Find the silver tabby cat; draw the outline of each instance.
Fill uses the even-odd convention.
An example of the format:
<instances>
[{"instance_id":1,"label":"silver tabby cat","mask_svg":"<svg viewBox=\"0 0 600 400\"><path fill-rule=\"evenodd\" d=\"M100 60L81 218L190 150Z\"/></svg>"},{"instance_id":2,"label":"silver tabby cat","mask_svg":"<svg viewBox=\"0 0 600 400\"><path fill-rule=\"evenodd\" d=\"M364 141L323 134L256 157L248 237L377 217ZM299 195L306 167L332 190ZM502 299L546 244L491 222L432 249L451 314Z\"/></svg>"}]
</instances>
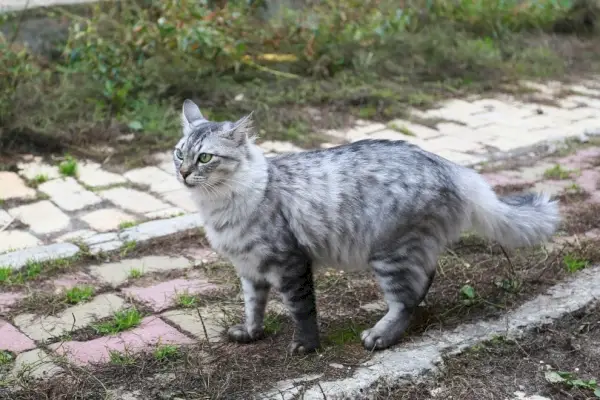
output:
<instances>
[{"instance_id":1,"label":"silver tabby cat","mask_svg":"<svg viewBox=\"0 0 600 400\"><path fill-rule=\"evenodd\" d=\"M408 326L411 315L427 293L434 277L438 257L445 247L458 239L462 231L471 229L510 248L537 244L549 238L555 231L560 220L558 205L543 194L522 194L499 198L479 174L403 141L365 140L332 148L266 158L254 141L255 135L251 115L234 122L212 122L205 119L195 102L185 100L182 114L183 136L174 149L173 157L178 179L188 187L199 207L207 236L213 248L231 261L241 279L245 302L245 322L229 329L228 336L231 340L247 343L263 337L263 319L269 290L273 288L279 291L295 323L296 333L290 348L291 353L305 353L316 349L320 344L312 272L321 265L348 270L371 269L382 288L388 311L373 327L362 332L361 339L366 349L384 349L396 343Z\"/></svg>"}]
</instances>

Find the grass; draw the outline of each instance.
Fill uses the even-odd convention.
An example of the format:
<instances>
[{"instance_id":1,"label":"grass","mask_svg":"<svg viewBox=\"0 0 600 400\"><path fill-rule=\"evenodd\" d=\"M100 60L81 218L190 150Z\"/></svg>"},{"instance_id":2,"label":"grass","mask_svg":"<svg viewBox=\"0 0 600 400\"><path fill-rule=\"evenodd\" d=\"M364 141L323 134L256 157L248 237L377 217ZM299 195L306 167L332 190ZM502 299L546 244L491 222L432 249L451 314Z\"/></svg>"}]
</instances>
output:
<instances>
[{"instance_id":1,"label":"grass","mask_svg":"<svg viewBox=\"0 0 600 400\"><path fill-rule=\"evenodd\" d=\"M125 229L133 227L137 225L139 223L132 221L124 221L119 224L119 229Z\"/></svg>"},{"instance_id":2,"label":"grass","mask_svg":"<svg viewBox=\"0 0 600 400\"><path fill-rule=\"evenodd\" d=\"M112 350L109 353L109 360L110 364L120 366L131 366L135 364L137 360L133 355L128 352L120 352Z\"/></svg>"},{"instance_id":3,"label":"grass","mask_svg":"<svg viewBox=\"0 0 600 400\"><path fill-rule=\"evenodd\" d=\"M582 259L576 255L568 254L563 257L563 261L568 272L573 273L585 269L589 265L589 261Z\"/></svg>"},{"instance_id":4,"label":"grass","mask_svg":"<svg viewBox=\"0 0 600 400\"><path fill-rule=\"evenodd\" d=\"M124 310L116 312L110 320L94 325L96 332L103 335L113 335L118 333L138 326L141 322L143 316L135 307L130 309Z\"/></svg>"},{"instance_id":5,"label":"grass","mask_svg":"<svg viewBox=\"0 0 600 400\"><path fill-rule=\"evenodd\" d=\"M76 160L71 156L67 155L63 161L61 161L58 167L60 173L64 176L70 177L74 177L77 176L78 166L78 164Z\"/></svg>"},{"instance_id":6,"label":"grass","mask_svg":"<svg viewBox=\"0 0 600 400\"><path fill-rule=\"evenodd\" d=\"M568 179L570 178L573 171L565 169L559 165L557 163L555 166L545 170L543 176L547 179L552 179L563 180Z\"/></svg>"},{"instance_id":7,"label":"grass","mask_svg":"<svg viewBox=\"0 0 600 400\"><path fill-rule=\"evenodd\" d=\"M77 304L88 301L94 296L95 290L92 286L77 286L70 289L65 292L65 296L67 303L72 304Z\"/></svg>"},{"instance_id":8,"label":"grass","mask_svg":"<svg viewBox=\"0 0 600 400\"><path fill-rule=\"evenodd\" d=\"M186 292L177 295L176 300L177 307L178 306L184 308L193 308L197 305L198 301L197 297Z\"/></svg>"},{"instance_id":9,"label":"grass","mask_svg":"<svg viewBox=\"0 0 600 400\"><path fill-rule=\"evenodd\" d=\"M120 249L120 253L121 257L125 257L128 254L135 250L137 246L137 242L133 240L129 241L127 241L122 245Z\"/></svg>"},{"instance_id":10,"label":"grass","mask_svg":"<svg viewBox=\"0 0 600 400\"><path fill-rule=\"evenodd\" d=\"M143 276L143 270L140 268L131 268L128 274L129 279L137 279Z\"/></svg>"},{"instance_id":11,"label":"grass","mask_svg":"<svg viewBox=\"0 0 600 400\"><path fill-rule=\"evenodd\" d=\"M104 160L106 156L97 145L114 147L111 161L134 163L150 150L169 147L179 138L178 115L183 98L192 97L202 105L208 118L236 120L254 110L262 138L290 140L306 147L322 140L312 132L342 125L349 113L357 117L384 120L403 116L409 107L425 106L441 98L493 89L521 78L561 77L572 68L595 69L596 52L590 50L597 39L594 35L578 38L553 36L557 28L585 31L587 26L569 1L554 2L414 0L401 3L390 0L327 0L310 4L298 10L287 9L265 21L260 2L229 1L209 6L189 0L150 1L126 0L118 7L103 3L51 11L71 24L67 39L58 42L55 53L44 58L0 38L0 71L5 71L0 88L0 121L6 133L1 139L9 151L13 147L80 154ZM71 177L77 172L74 158L63 160L62 173ZM136 133L135 142L117 141L121 134ZM19 26L20 15L7 15L8 20ZM308 112L308 108L324 110L320 115ZM201 81L201 86L189 85Z\"/></svg>"},{"instance_id":12,"label":"grass","mask_svg":"<svg viewBox=\"0 0 600 400\"><path fill-rule=\"evenodd\" d=\"M154 350L153 355L156 360L160 362L163 362L171 360L179 356L179 350L178 346L172 345L160 345Z\"/></svg>"},{"instance_id":13,"label":"grass","mask_svg":"<svg viewBox=\"0 0 600 400\"><path fill-rule=\"evenodd\" d=\"M27 281L35 280L42 272L43 266L40 262L29 261L21 271L17 271L9 267L0 267L0 285L18 285L22 284Z\"/></svg>"},{"instance_id":14,"label":"grass","mask_svg":"<svg viewBox=\"0 0 600 400\"><path fill-rule=\"evenodd\" d=\"M9 352L4 350L0 350L0 366L2 366L11 363L14 359L13 355Z\"/></svg>"}]
</instances>

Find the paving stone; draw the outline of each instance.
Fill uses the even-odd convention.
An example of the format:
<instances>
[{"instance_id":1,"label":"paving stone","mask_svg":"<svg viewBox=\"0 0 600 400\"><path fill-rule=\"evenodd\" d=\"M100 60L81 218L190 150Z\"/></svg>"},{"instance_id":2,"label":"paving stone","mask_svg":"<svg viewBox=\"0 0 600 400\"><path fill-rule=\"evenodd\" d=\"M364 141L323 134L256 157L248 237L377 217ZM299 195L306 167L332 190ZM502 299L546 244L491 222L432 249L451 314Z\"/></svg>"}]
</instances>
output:
<instances>
[{"instance_id":1,"label":"paving stone","mask_svg":"<svg viewBox=\"0 0 600 400\"><path fill-rule=\"evenodd\" d=\"M47 379L60 373L63 371L60 367L53 362L51 357L42 350L40 349L35 349L17 355L14 368L11 372L11 375L16 378L21 377L35 379Z\"/></svg>"},{"instance_id":2,"label":"paving stone","mask_svg":"<svg viewBox=\"0 0 600 400\"><path fill-rule=\"evenodd\" d=\"M405 120L400 119L396 119L388 122L388 127L401 133L408 134L416 137L422 139L428 139L438 137L442 135L442 133L434 129L421 125L410 122Z\"/></svg>"},{"instance_id":3,"label":"paving stone","mask_svg":"<svg viewBox=\"0 0 600 400\"><path fill-rule=\"evenodd\" d=\"M545 193L551 196L555 196L563 192L567 187L572 185L574 182L567 180L562 181L552 180L547 180L545 181L539 182L535 184L531 191L538 193Z\"/></svg>"},{"instance_id":4,"label":"paving stone","mask_svg":"<svg viewBox=\"0 0 600 400\"><path fill-rule=\"evenodd\" d=\"M90 212L80 217L80 219L84 221L93 229L100 232L104 232L119 229L120 224L126 222L135 222L137 218L118 209L114 208L110 208L106 209L102 209Z\"/></svg>"},{"instance_id":5,"label":"paving stone","mask_svg":"<svg viewBox=\"0 0 600 400\"><path fill-rule=\"evenodd\" d=\"M360 136L355 136L350 142L354 142L366 139L371 139L394 140L399 140L411 142L417 144L421 142L421 140L414 136L407 135L392 129L384 129L368 135Z\"/></svg>"},{"instance_id":6,"label":"paving stone","mask_svg":"<svg viewBox=\"0 0 600 400\"><path fill-rule=\"evenodd\" d=\"M154 219L163 219L176 217L186 213L183 209L176 207L172 207L170 208L158 211L148 213L144 214L144 217L151 220Z\"/></svg>"},{"instance_id":7,"label":"paving stone","mask_svg":"<svg viewBox=\"0 0 600 400\"><path fill-rule=\"evenodd\" d=\"M165 172L172 176L175 176L176 173L174 164L172 160L167 161L163 162L157 166Z\"/></svg>"},{"instance_id":8,"label":"paving stone","mask_svg":"<svg viewBox=\"0 0 600 400\"><path fill-rule=\"evenodd\" d=\"M581 188L589 193L593 193L597 191L600 180L600 171L587 169L582 171L575 179L576 182Z\"/></svg>"},{"instance_id":9,"label":"paving stone","mask_svg":"<svg viewBox=\"0 0 600 400\"><path fill-rule=\"evenodd\" d=\"M88 161L80 165L78 169L78 180L89 187L95 188L113 185L123 184L128 181L121 175L103 170L99 164Z\"/></svg>"},{"instance_id":10,"label":"paving stone","mask_svg":"<svg viewBox=\"0 0 600 400\"><path fill-rule=\"evenodd\" d=\"M54 288L54 293L58 294L60 293L78 286L90 286L95 288L99 288L100 284L94 279L89 275L83 272L77 272L75 273L67 274L63 275L51 280L50 283Z\"/></svg>"},{"instance_id":11,"label":"paving stone","mask_svg":"<svg viewBox=\"0 0 600 400\"><path fill-rule=\"evenodd\" d=\"M146 213L166 209L170 207L169 205L159 200L147 193L137 190L129 188L114 188L99 192L99 195L103 198L126 210L139 213Z\"/></svg>"},{"instance_id":12,"label":"paving stone","mask_svg":"<svg viewBox=\"0 0 600 400\"><path fill-rule=\"evenodd\" d=\"M595 97L600 97L600 90L594 88L590 88L582 85L571 85L567 87L567 89L572 91L586 96Z\"/></svg>"},{"instance_id":13,"label":"paving stone","mask_svg":"<svg viewBox=\"0 0 600 400\"><path fill-rule=\"evenodd\" d=\"M482 137L487 136L485 130L481 131L481 130L477 131L472 129L467 126L455 123L437 123L436 127L440 134L445 135L456 137L461 137L464 135L471 137L475 137L474 134L478 138Z\"/></svg>"},{"instance_id":14,"label":"paving stone","mask_svg":"<svg viewBox=\"0 0 600 400\"><path fill-rule=\"evenodd\" d=\"M514 393L513 398L515 400L551 400L550 398L538 395L528 395L524 392L518 391Z\"/></svg>"},{"instance_id":15,"label":"paving stone","mask_svg":"<svg viewBox=\"0 0 600 400\"><path fill-rule=\"evenodd\" d=\"M13 353L20 353L27 350L30 350L36 347L35 342L22 333L18 331L19 330L6 321L0 320L0 350L9 351Z\"/></svg>"},{"instance_id":16,"label":"paving stone","mask_svg":"<svg viewBox=\"0 0 600 400\"><path fill-rule=\"evenodd\" d=\"M438 155L457 164L464 166L470 166L485 161L484 157L462 153L457 151L449 150L439 150L434 153Z\"/></svg>"},{"instance_id":17,"label":"paving stone","mask_svg":"<svg viewBox=\"0 0 600 400\"><path fill-rule=\"evenodd\" d=\"M76 245L69 243L56 243L54 244L24 249L9 253L0 255L0 266L9 267L13 269L18 269L24 267L28 262L33 261L43 262L45 261L71 257L77 254L81 250Z\"/></svg>"},{"instance_id":18,"label":"paving stone","mask_svg":"<svg viewBox=\"0 0 600 400\"><path fill-rule=\"evenodd\" d=\"M88 341L83 342L73 341L53 344L48 347L58 354L66 356L69 360L79 365L84 365L92 363L105 363L109 361L111 352L128 353L136 353L153 350L158 345L190 345L196 342L155 316L144 318L139 326L131 330L114 335L102 337Z\"/></svg>"},{"instance_id":19,"label":"paving stone","mask_svg":"<svg viewBox=\"0 0 600 400\"><path fill-rule=\"evenodd\" d=\"M460 140L453 137L445 136L424 141L424 143L421 147L426 150L431 152L436 153L443 150L450 150L458 152L483 152L483 148L481 144L475 142L464 140Z\"/></svg>"},{"instance_id":20,"label":"paving stone","mask_svg":"<svg viewBox=\"0 0 600 400\"><path fill-rule=\"evenodd\" d=\"M428 110L425 113L426 118L438 118L450 121L459 121L463 118L467 117L477 112L482 112L486 110L483 107L475 108L472 103L458 99L454 99L441 103L439 108Z\"/></svg>"},{"instance_id":21,"label":"paving stone","mask_svg":"<svg viewBox=\"0 0 600 400\"><path fill-rule=\"evenodd\" d=\"M493 173L486 173L481 176L493 187L499 186L518 185L522 185L531 184L534 182L524 179L518 171L506 170Z\"/></svg>"},{"instance_id":22,"label":"paving stone","mask_svg":"<svg viewBox=\"0 0 600 400\"><path fill-rule=\"evenodd\" d=\"M152 256L133 259L127 259L112 263L108 263L94 266L90 268L90 273L106 284L117 286L126 282L132 269L140 270L143 274L147 274L157 272L164 272L172 270L189 268L191 265L190 261L184 257Z\"/></svg>"},{"instance_id":23,"label":"paving stone","mask_svg":"<svg viewBox=\"0 0 600 400\"><path fill-rule=\"evenodd\" d=\"M24 231L18 230L6 230L0 232L0 253L18 250L26 248L34 247L42 244L40 240L34 236ZM2 224L0 221L0 227Z\"/></svg>"},{"instance_id":24,"label":"paving stone","mask_svg":"<svg viewBox=\"0 0 600 400\"><path fill-rule=\"evenodd\" d=\"M89 246L91 246L107 242L119 240L118 233L114 232L109 232L111 233L101 233L82 239L83 243Z\"/></svg>"},{"instance_id":25,"label":"paving stone","mask_svg":"<svg viewBox=\"0 0 600 400\"><path fill-rule=\"evenodd\" d=\"M32 199L36 197L36 192L34 189L27 187L25 183L16 173L10 172L0 172L0 200L15 199Z\"/></svg>"},{"instance_id":26,"label":"paving stone","mask_svg":"<svg viewBox=\"0 0 600 400\"><path fill-rule=\"evenodd\" d=\"M271 152L280 154L287 153L291 153L305 151L301 148L296 146L289 142L285 141L272 141L268 140L263 142L259 145L261 149L266 152Z\"/></svg>"},{"instance_id":27,"label":"paving stone","mask_svg":"<svg viewBox=\"0 0 600 400\"><path fill-rule=\"evenodd\" d=\"M69 226L70 220L68 216L48 200L44 200L38 202L13 208L7 212L27 225L34 233L43 234L47 234L63 230Z\"/></svg>"},{"instance_id":28,"label":"paving stone","mask_svg":"<svg viewBox=\"0 0 600 400\"><path fill-rule=\"evenodd\" d=\"M544 162L543 163L537 164L530 167L525 167L520 170L520 174L521 178L527 181L532 182L537 181L543 179L546 171L556 166L556 163Z\"/></svg>"},{"instance_id":29,"label":"paving stone","mask_svg":"<svg viewBox=\"0 0 600 400\"><path fill-rule=\"evenodd\" d=\"M126 179L136 184L147 185L153 193L162 193L180 189L184 186L176 179L174 179L173 175L165 172L157 167L152 166L150 167L145 167L128 171L124 175Z\"/></svg>"},{"instance_id":30,"label":"paving stone","mask_svg":"<svg viewBox=\"0 0 600 400\"><path fill-rule=\"evenodd\" d=\"M56 316L39 316L32 314L20 314L14 318L14 324L18 327L27 335L31 338L38 341L44 341L87 326L93 322L99 319L108 317L125 306L124 300L116 295L111 293L98 295L89 302L70 307L57 314Z\"/></svg>"},{"instance_id":31,"label":"paving stone","mask_svg":"<svg viewBox=\"0 0 600 400\"><path fill-rule=\"evenodd\" d=\"M213 250L209 248L205 247L201 247L192 247L184 250L183 255L194 260L194 266L205 264L215 263L221 259L219 255Z\"/></svg>"},{"instance_id":32,"label":"paving stone","mask_svg":"<svg viewBox=\"0 0 600 400\"><path fill-rule=\"evenodd\" d=\"M90 230L79 230L62 235L54 240L59 243L66 242L73 242L82 241L93 236L97 234L97 232Z\"/></svg>"},{"instance_id":33,"label":"paving stone","mask_svg":"<svg viewBox=\"0 0 600 400\"><path fill-rule=\"evenodd\" d=\"M590 167L596 164L600 161L600 147L593 147L580 150L575 153L565 157L559 158L556 163L567 169L581 169L586 167Z\"/></svg>"},{"instance_id":34,"label":"paving stone","mask_svg":"<svg viewBox=\"0 0 600 400\"><path fill-rule=\"evenodd\" d=\"M61 176L59 171L57 167L48 164L44 162L41 157L37 157L33 160L28 162L21 162L16 165L19 170L19 174L29 180L33 180L41 176L45 176L47 180L59 178Z\"/></svg>"},{"instance_id":35,"label":"paving stone","mask_svg":"<svg viewBox=\"0 0 600 400\"><path fill-rule=\"evenodd\" d=\"M25 297L25 294L21 292L5 292L0 294L0 313L6 313L16 304Z\"/></svg>"},{"instance_id":36,"label":"paving stone","mask_svg":"<svg viewBox=\"0 0 600 400\"><path fill-rule=\"evenodd\" d=\"M94 245L89 247L89 250L92 255L97 255L101 253L104 253L114 251L119 249L125 244L121 241L108 241L110 242L105 242Z\"/></svg>"},{"instance_id":37,"label":"paving stone","mask_svg":"<svg viewBox=\"0 0 600 400\"><path fill-rule=\"evenodd\" d=\"M39 185L38 189L49 196L53 202L61 208L68 211L72 211L79 210L99 203L103 200L92 192L87 190L71 177L52 180Z\"/></svg>"},{"instance_id":38,"label":"paving stone","mask_svg":"<svg viewBox=\"0 0 600 400\"><path fill-rule=\"evenodd\" d=\"M0 209L0 227L2 227L10 222L13 218L4 210Z\"/></svg>"},{"instance_id":39,"label":"paving stone","mask_svg":"<svg viewBox=\"0 0 600 400\"><path fill-rule=\"evenodd\" d=\"M188 189L181 189L179 190L173 191L161 194L162 199L167 201L184 210L188 212L197 212L198 208L197 204L192 200L190 192Z\"/></svg>"},{"instance_id":40,"label":"paving stone","mask_svg":"<svg viewBox=\"0 0 600 400\"><path fill-rule=\"evenodd\" d=\"M185 293L190 295L194 295L210 293L218 290L218 286L203 279L185 280L187 279L176 279L146 287L129 287L122 290L125 294L147 305L155 311L159 312L176 305L178 295Z\"/></svg>"},{"instance_id":41,"label":"paving stone","mask_svg":"<svg viewBox=\"0 0 600 400\"><path fill-rule=\"evenodd\" d=\"M198 214L189 214L187 215L181 216L163 220L149 221L124 230L119 235L119 239L123 241L134 241L138 242L166 236L187 230L200 228L202 225Z\"/></svg>"},{"instance_id":42,"label":"paving stone","mask_svg":"<svg viewBox=\"0 0 600 400\"><path fill-rule=\"evenodd\" d=\"M170 322L178 326L185 331L190 333L198 339L203 341L207 340L212 343L223 341L224 321L226 318L226 314L223 310L205 308L194 310L189 309L183 310L170 310L160 315Z\"/></svg>"}]
</instances>

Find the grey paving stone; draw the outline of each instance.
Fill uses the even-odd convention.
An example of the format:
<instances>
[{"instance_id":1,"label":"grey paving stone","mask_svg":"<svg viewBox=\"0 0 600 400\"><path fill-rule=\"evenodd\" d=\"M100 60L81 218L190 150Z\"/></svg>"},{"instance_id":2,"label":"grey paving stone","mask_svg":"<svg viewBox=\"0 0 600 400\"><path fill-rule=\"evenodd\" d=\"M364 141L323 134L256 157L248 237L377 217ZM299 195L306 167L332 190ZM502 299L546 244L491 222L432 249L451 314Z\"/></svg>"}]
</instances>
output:
<instances>
[{"instance_id":1,"label":"grey paving stone","mask_svg":"<svg viewBox=\"0 0 600 400\"><path fill-rule=\"evenodd\" d=\"M123 241L142 241L166 236L187 230L202 227L199 214L195 213L168 219L152 221L146 222L131 228L126 229L119 234L119 239Z\"/></svg>"},{"instance_id":2,"label":"grey paving stone","mask_svg":"<svg viewBox=\"0 0 600 400\"><path fill-rule=\"evenodd\" d=\"M41 262L56 259L71 257L77 254L81 250L76 245L69 243L56 243L50 245L31 248L21 250L5 254L0 256L0 266L9 267L13 269L17 269L21 268L31 261L36 261Z\"/></svg>"}]
</instances>

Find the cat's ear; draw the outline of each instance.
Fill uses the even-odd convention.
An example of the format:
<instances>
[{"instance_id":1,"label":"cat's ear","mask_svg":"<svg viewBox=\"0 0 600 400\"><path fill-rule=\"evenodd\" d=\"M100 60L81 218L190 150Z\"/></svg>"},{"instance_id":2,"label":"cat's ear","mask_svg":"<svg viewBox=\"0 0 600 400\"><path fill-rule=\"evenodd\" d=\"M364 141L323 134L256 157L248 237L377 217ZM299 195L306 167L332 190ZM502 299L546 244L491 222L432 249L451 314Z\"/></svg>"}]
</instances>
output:
<instances>
[{"instance_id":1,"label":"cat's ear","mask_svg":"<svg viewBox=\"0 0 600 400\"><path fill-rule=\"evenodd\" d=\"M228 131L228 135L230 139L234 140L237 144L242 144L246 142L253 142L257 137L253 119L253 112L235 122L233 128Z\"/></svg>"},{"instance_id":2,"label":"cat's ear","mask_svg":"<svg viewBox=\"0 0 600 400\"><path fill-rule=\"evenodd\" d=\"M182 110L181 121L183 131L183 135L186 136L190 134L192 130L192 126L196 124L200 121L204 121L205 119L201 112L199 108L192 100L186 99L183 104Z\"/></svg>"}]
</instances>

